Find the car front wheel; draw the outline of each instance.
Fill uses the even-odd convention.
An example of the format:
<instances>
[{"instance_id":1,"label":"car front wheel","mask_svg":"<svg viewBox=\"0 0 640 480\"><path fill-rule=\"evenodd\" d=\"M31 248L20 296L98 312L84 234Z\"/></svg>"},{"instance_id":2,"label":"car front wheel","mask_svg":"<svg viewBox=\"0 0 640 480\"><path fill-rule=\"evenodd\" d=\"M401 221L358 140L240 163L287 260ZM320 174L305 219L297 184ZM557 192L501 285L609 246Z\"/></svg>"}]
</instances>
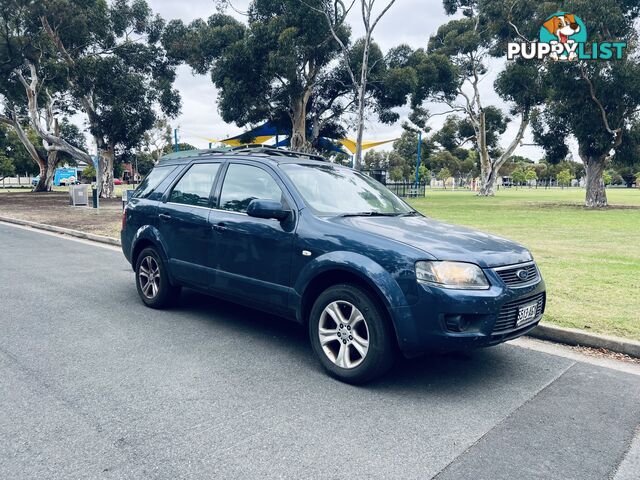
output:
<instances>
[{"instance_id":1,"label":"car front wheel","mask_svg":"<svg viewBox=\"0 0 640 480\"><path fill-rule=\"evenodd\" d=\"M167 307L176 299L180 292L180 288L170 284L165 265L160 256L154 248L145 248L138 256L136 263L136 284L138 293L142 301L149 307L158 309Z\"/></svg>"},{"instance_id":2,"label":"car front wheel","mask_svg":"<svg viewBox=\"0 0 640 480\"><path fill-rule=\"evenodd\" d=\"M319 296L312 308L309 323L309 333L312 346L322 365L331 376L348 383L359 384L369 381L384 374L391 368L395 355L393 331L388 322L385 313L368 291L358 286L345 284L330 287Z\"/></svg>"}]
</instances>

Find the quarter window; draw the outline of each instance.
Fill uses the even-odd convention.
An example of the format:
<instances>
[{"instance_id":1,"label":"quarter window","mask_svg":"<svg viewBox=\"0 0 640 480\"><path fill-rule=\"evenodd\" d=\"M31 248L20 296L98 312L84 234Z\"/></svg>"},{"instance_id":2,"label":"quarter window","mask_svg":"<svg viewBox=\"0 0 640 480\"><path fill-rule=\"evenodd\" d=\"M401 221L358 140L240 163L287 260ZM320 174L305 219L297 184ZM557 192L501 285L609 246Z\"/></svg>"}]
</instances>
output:
<instances>
[{"instance_id":1,"label":"quarter window","mask_svg":"<svg viewBox=\"0 0 640 480\"><path fill-rule=\"evenodd\" d=\"M279 201L284 203L284 200L281 189L271 175L263 169L249 165L239 164L230 164L227 171L222 189L220 200L220 208L224 210L229 210L239 212L246 212L249 204L254 199Z\"/></svg>"},{"instance_id":2,"label":"quarter window","mask_svg":"<svg viewBox=\"0 0 640 480\"><path fill-rule=\"evenodd\" d=\"M209 163L205 164L195 164L186 172L175 186L170 194L169 201L175 203L198 206L209 206L209 201L210 195L216 175L220 167L220 163Z\"/></svg>"},{"instance_id":3,"label":"quarter window","mask_svg":"<svg viewBox=\"0 0 640 480\"><path fill-rule=\"evenodd\" d=\"M168 166L164 167L156 167L144 178L134 193L134 197L139 198L147 198L156 188L175 168L175 166Z\"/></svg>"}]
</instances>

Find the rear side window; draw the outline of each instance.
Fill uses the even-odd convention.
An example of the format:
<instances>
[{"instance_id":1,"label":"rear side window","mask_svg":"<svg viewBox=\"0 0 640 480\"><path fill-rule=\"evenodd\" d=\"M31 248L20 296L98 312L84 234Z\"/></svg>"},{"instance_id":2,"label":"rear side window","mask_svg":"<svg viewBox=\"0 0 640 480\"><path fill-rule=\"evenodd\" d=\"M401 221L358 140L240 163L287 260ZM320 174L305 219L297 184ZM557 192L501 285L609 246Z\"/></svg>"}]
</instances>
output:
<instances>
[{"instance_id":1,"label":"rear side window","mask_svg":"<svg viewBox=\"0 0 640 480\"><path fill-rule=\"evenodd\" d=\"M157 187L175 168L175 166L166 166L162 167L156 167L144 178L136 190L133 196L135 198L147 198Z\"/></svg>"},{"instance_id":2,"label":"rear side window","mask_svg":"<svg viewBox=\"0 0 640 480\"><path fill-rule=\"evenodd\" d=\"M284 203L281 189L271 175L263 169L249 165L239 164L231 164L228 168L224 181L220 198L220 209L241 212L246 212L248 205L253 199L272 200Z\"/></svg>"},{"instance_id":3,"label":"rear side window","mask_svg":"<svg viewBox=\"0 0 640 480\"><path fill-rule=\"evenodd\" d=\"M195 164L185 173L172 190L168 202L205 207L209 206L209 201L210 195L220 164L218 163L209 163L205 164Z\"/></svg>"}]
</instances>

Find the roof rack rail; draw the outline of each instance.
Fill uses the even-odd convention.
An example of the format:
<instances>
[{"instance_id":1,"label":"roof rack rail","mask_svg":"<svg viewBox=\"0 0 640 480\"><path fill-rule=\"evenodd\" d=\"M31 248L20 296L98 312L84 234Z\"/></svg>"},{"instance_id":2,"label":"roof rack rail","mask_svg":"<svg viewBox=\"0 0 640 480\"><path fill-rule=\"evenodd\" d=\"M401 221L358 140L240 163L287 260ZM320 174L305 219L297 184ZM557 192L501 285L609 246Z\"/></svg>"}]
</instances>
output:
<instances>
[{"instance_id":1,"label":"roof rack rail","mask_svg":"<svg viewBox=\"0 0 640 480\"><path fill-rule=\"evenodd\" d=\"M168 161L197 156L210 155L214 154L221 155L232 155L255 154L260 154L277 157L299 158L301 157L313 160L327 162L325 158L319 155L308 153L288 150L276 147L257 144L251 144L233 147L222 147L207 149L172 152L161 157L158 162L159 164Z\"/></svg>"},{"instance_id":2,"label":"roof rack rail","mask_svg":"<svg viewBox=\"0 0 640 480\"><path fill-rule=\"evenodd\" d=\"M252 144L248 145L245 145L232 148L230 151L234 153L260 153L275 156L288 157L292 158L303 157L313 160L322 161L326 161L326 159L320 155L297 151L283 149L273 146L268 146L257 144Z\"/></svg>"}]
</instances>

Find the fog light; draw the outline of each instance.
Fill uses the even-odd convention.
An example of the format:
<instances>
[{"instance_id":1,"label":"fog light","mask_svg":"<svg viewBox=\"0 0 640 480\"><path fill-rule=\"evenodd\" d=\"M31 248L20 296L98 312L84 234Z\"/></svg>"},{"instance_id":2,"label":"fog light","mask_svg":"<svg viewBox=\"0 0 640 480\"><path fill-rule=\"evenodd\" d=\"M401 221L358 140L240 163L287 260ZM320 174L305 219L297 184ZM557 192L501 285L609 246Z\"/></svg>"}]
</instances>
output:
<instances>
[{"instance_id":1,"label":"fog light","mask_svg":"<svg viewBox=\"0 0 640 480\"><path fill-rule=\"evenodd\" d=\"M463 332L468 329L469 325L468 319L461 315L446 315L445 320L446 328L451 331L458 332Z\"/></svg>"}]
</instances>

